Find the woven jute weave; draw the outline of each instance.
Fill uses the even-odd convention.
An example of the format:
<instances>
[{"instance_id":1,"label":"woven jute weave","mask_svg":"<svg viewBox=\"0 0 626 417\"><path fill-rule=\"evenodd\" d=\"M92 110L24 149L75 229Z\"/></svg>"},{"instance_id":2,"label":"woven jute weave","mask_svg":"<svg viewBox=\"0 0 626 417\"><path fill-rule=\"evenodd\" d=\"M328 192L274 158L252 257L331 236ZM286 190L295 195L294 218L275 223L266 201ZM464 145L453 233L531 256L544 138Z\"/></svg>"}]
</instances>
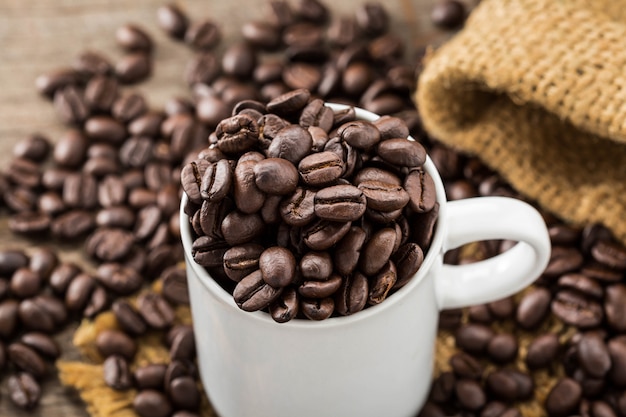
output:
<instances>
[{"instance_id":1,"label":"woven jute weave","mask_svg":"<svg viewBox=\"0 0 626 417\"><path fill-rule=\"evenodd\" d=\"M434 137L458 150L479 156L487 165L496 170L517 190L564 219L578 224L601 223L610 228L621 242L626 243L626 9L623 2L599 0L483 0L470 16L464 28L455 38L427 56L415 98L427 131Z\"/></svg>"}]
</instances>

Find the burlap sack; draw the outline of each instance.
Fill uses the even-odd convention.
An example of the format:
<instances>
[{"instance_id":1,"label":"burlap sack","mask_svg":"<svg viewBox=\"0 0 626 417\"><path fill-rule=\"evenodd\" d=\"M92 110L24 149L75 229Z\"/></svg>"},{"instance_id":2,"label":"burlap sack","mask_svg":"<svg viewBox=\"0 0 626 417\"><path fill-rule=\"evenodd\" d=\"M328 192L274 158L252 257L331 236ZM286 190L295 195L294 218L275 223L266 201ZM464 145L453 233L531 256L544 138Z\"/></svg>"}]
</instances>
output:
<instances>
[{"instance_id":1,"label":"burlap sack","mask_svg":"<svg viewBox=\"0 0 626 417\"><path fill-rule=\"evenodd\" d=\"M579 224L602 223L611 229L619 240L626 244L626 11L625 2L605 0L483 0L470 16L465 27L455 38L427 57L415 98L425 126L432 136L457 149L480 156L485 163L497 171L519 191L562 218Z\"/></svg>"}]
</instances>

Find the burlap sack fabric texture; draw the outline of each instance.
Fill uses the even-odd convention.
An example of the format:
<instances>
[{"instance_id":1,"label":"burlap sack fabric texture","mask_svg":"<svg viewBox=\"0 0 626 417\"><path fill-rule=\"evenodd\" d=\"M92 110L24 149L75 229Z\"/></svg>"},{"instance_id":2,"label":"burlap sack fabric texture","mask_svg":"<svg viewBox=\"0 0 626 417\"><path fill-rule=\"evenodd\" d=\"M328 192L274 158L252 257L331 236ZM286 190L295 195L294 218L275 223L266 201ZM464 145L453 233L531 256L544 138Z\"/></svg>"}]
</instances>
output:
<instances>
[{"instance_id":1,"label":"burlap sack fabric texture","mask_svg":"<svg viewBox=\"0 0 626 417\"><path fill-rule=\"evenodd\" d=\"M449 42L427 57L415 97L427 131L434 137L458 150L479 156L487 165L496 170L517 190L565 220L580 224L601 223L608 227L622 243L626 243L626 11L625 2L605 0L483 0L470 16L463 30Z\"/></svg>"}]
</instances>

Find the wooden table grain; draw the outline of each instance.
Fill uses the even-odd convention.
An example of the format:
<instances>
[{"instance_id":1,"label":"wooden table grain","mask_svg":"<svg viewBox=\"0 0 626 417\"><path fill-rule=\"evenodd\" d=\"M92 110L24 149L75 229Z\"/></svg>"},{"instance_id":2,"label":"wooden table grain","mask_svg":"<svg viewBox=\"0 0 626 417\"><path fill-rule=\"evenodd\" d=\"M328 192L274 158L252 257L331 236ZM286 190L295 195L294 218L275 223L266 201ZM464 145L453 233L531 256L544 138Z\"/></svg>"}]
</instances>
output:
<instances>
[{"instance_id":1,"label":"wooden table grain","mask_svg":"<svg viewBox=\"0 0 626 417\"><path fill-rule=\"evenodd\" d=\"M58 120L50 102L37 93L34 82L38 74L60 67L69 66L78 54L85 50L100 51L114 61L123 54L114 42L115 29L126 23L135 23L143 27L156 42L154 72L149 80L132 88L145 93L152 108L162 107L166 100L174 95L189 96L189 92L182 79L182 72L185 64L192 54L190 50L169 39L156 26L156 9L166 0L0 0L0 169L5 169L11 157L11 149L16 142L33 132L42 132L54 142L66 128ZM437 0L385 0L384 3L391 17L391 30L405 39L409 53L430 44L438 45L450 37L451 33L434 28L429 21L430 10ZM262 0L182 0L176 3L193 18L208 17L219 23L223 33L222 47L241 37L239 30L243 22L263 18L267 4ZM9 402L5 378L0 382L0 416L83 417L88 415L77 393L62 386L54 375L44 383L41 403L35 410L27 412L16 408ZM7 215L3 210L0 214L0 248L27 248L47 242L35 242L12 235L7 228ZM55 338L63 348L63 360L79 360L80 356L70 343L75 325L70 325ZM325 1L334 15L347 15L366 0ZM55 243L62 259L77 261L90 268L81 250L73 247ZM470 6L474 0L467 0Z\"/></svg>"}]
</instances>

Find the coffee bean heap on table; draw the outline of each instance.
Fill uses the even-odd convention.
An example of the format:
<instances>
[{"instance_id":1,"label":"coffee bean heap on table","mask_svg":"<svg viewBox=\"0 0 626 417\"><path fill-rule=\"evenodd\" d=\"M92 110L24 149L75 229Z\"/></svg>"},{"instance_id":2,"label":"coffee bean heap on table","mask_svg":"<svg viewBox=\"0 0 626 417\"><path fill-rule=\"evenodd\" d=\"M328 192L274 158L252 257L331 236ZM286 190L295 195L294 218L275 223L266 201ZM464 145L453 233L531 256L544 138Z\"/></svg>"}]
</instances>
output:
<instances>
[{"instance_id":1,"label":"coffee bean heap on table","mask_svg":"<svg viewBox=\"0 0 626 417\"><path fill-rule=\"evenodd\" d=\"M442 311L440 325L445 332L452 332L458 352L449 359L449 369L435 378L428 402L421 413L421 417L450 415L460 412L483 416L518 416L544 412L555 417L573 415L598 416L626 416L626 249L615 241L608 230L598 225L573 227L544 212L552 244L552 252L548 267L531 288L516 296L462 310ZM475 159L464 156L433 142L429 151L444 180L449 199L459 199L483 195L502 195L522 199L500 178ZM475 252L477 259L496 255L510 247L511 241L484 241ZM472 256L460 257L463 248L446 253L448 263L473 262ZM543 410L528 405L537 401Z\"/></svg>"},{"instance_id":2,"label":"coffee bean heap on table","mask_svg":"<svg viewBox=\"0 0 626 417\"><path fill-rule=\"evenodd\" d=\"M42 363L24 351L22 344L42 358L55 357L53 346L45 336L47 330L29 329L19 316L19 307L61 330L59 302L69 312L65 322L76 322L111 306L122 332L99 335L99 351L106 359L104 381L114 389L127 389L130 380L139 393L133 406L140 416L197 417L189 376L198 384L194 350L188 347L189 329L168 322L168 307L187 302L185 276L172 266L182 259L176 210L179 196L180 167L196 158L220 120L230 117L237 102L249 99L266 103L290 90L305 88L326 101L357 105L379 114L396 116L407 123L410 133L424 145L443 178L449 200L490 194L522 198L479 161L444 147L421 130L419 116L410 99L421 52L407 59L402 39L387 31L390 23L382 5L361 6L353 15L331 16L321 2L306 0L290 2L269 1L269 15L242 27L243 42L228 46L221 56L214 51L221 37L218 25L204 18L194 21L173 5L162 6L156 15L160 26L174 39L198 51L183 72L193 98L175 97L161 110L150 109L145 96L125 91L125 86L150 76L152 53L157 46L137 24L128 24L114 35L127 55L118 64L93 51L83 52L70 67L50 71L37 80L37 89L51 99L61 118L73 127L53 143L38 133L15 145L15 158L0 177L3 205L11 212L10 230L39 238L47 233L58 241L82 243L93 234L89 255L96 264L120 264L125 268L122 274L110 265L71 285L86 272L60 262L36 295L23 297L30 272L19 272L14 296L11 289L13 273L0 277L0 328L17 320L21 328L1 337L9 397L23 408L36 405L41 391L37 366ZM626 417L624 315L626 300L622 245L615 244L608 231L596 225L574 228L545 213L551 231L554 254L548 270L531 289L517 296L467 309L441 312L441 332L452 332L458 349L449 362L449 370L438 375L421 416L515 416L530 411L557 417L566 415ZM135 369L125 357L144 331L166 333L164 341L172 357L171 364L150 364ZM147 293L142 310L121 296L134 287L126 273L145 282L162 275L163 294ZM510 246L511 242L481 242L477 257L491 256ZM445 254L448 263L471 262L463 248ZM112 349L107 337L132 343ZM17 363L11 362L6 347L18 343L12 350ZM140 211L146 207L140 228L134 229ZM184 390L192 400L175 399ZM155 221L155 204L161 210L160 221ZM75 311L65 306L68 293ZM71 176L70 185L65 192L64 181ZM434 23L447 25L434 15Z\"/></svg>"},{"instance_id":3,"label":"coffee bean heap on table","mask_svg":"<svg viewBox=\"0 0 626 417\"><path fill-rule=\"evenodd\" d=\"M400 118L386 116L372 122L356 119L353 106L335 113L305 88L280 95L265 105L256 101L241 101L233 111L235 115L220 122L215 129L215 142L181 170L181 182L188 199L184 209L196 235L192 247L194 260L228 289L236 282L232 294L238 306L247 312L268 309L274 321L282 323L297 317L320 320L336 315L349 315L381 302L392 292L405 285L419 269L429 246L438 213L434 181L424 169L426 151L420 143L408 139L409 129Z\"/></svg>"},{"instance_id":4,"label":"coffee bean heap on table","mask_svg":"<svg viewBox=\"0 0 626 417\"><path fill-rule=\"evenodd\" d=\"M0 375L6 372L9 376L7 384L10 399L18 406L24 408L33 408L38 402L41 395L41 382L49 376L52 364L61 354L60 348L53 338L54 334L60 331L71 321L80 320L82 316L90 317L101 311L106 304L106 293L93 276L85 272L74 263L60 261L55 251L50 248L41 247L33 249L29 253L15 249L0 250Z\"/></svg>"}]
</instances>

